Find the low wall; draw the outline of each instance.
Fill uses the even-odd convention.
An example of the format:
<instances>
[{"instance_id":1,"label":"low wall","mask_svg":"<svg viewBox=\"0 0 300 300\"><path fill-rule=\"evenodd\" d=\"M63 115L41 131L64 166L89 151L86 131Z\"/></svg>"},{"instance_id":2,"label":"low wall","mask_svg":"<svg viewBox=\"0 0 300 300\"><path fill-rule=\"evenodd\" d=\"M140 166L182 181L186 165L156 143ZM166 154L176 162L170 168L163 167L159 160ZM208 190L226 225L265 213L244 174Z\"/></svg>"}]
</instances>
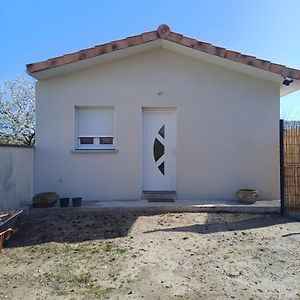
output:
<instances>
[{"instance_id":1,"label":"low wall","mask_svg":"<svg viewBox=\"0 0 300 300\"><path fill-rule=\"evenodd\" d=\"M33 147L5 145L0 145L0 210L18 208L23 206L32 202L33 182L33 153L34 151Z\"/></svg>"}]
</instances>

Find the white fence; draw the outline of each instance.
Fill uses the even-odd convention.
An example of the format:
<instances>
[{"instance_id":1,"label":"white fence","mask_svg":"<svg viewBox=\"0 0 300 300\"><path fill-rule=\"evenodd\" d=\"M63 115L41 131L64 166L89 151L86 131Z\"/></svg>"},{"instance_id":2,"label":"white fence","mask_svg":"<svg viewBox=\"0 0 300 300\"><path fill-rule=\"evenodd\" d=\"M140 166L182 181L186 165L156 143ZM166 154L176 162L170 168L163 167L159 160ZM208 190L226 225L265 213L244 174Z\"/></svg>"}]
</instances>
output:
<instances>
[{"instance_id":1,"label":"white fence","mask_svg":"<svg viewBox=\"0 0 300 300\"><path fill-rule=\"evenodd\" d=\"M0 145L0 210L18 208L31 203L32 202L33 182L33 155L34 149L31 147L27 147L4 145Z\"/></svg>"}]
</instances>

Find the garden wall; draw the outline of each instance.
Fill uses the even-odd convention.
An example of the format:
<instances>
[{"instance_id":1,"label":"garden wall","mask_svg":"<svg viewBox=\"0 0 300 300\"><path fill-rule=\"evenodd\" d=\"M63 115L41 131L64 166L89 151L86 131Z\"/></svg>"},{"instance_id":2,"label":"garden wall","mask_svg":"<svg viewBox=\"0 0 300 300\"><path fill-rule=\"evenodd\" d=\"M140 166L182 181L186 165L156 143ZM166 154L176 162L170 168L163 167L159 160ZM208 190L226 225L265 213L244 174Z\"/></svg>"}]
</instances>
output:
<instances>
[{"instance_id":1,"label":"garden wall","mask_svg":"<svg viewBox=\"0 0 300 300\"><path fill-rule=\"evenodd\" d=\"M33 180L33 154L34 150L33 147L6 145L0 145L0 210L3 210L22 207L32 202Z\"/></svg>"}]
</instances>

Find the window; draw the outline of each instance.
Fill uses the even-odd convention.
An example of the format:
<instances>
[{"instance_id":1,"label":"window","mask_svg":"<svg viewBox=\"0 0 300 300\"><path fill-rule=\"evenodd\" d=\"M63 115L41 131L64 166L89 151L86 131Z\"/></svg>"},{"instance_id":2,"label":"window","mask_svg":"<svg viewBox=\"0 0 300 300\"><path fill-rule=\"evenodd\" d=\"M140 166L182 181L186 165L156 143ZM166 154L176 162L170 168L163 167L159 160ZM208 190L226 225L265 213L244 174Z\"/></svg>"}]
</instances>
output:
<instances>
[{"instance_id":1,"label":"window","mask_svg":"<svg viewBox=\"0 0 300 300\"><path fill-rule=\"evenodd\" d=\"M114 107L75 107L76 125L76 149L115 149L114 140Z\"/></svg>"}]
</instances>

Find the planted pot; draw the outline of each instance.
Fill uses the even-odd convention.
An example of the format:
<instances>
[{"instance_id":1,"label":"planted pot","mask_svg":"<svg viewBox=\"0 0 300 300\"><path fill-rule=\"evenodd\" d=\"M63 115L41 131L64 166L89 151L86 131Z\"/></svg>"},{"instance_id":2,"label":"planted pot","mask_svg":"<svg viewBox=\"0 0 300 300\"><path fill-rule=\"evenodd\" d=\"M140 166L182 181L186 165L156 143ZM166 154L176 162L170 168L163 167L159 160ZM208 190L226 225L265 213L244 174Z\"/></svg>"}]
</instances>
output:
<instances>
[{"instance_id":1,"label":"planted pot","mask_svg":"<svg viewBox=\"0 0 300 300\"><path fill-rule=\"evenodd\" d=\"M82 198L80 197L74 197L76 198L72 198L72 203L73 207L80 207L82 203Z\"/></svg>"},{"instance_id":2,"label":"planted pot","mask_svg":"<svg viewBox=\"0 0 300 300\"><path fill-rule=\"evenodd\" d=\"M69 206L69 202L70 198L60 198L60 207L68 207Z\"/></svg>"},{"instance_id":3,"label":"planted pot","mask_svg":"<svg viewBox=\"0 0 300 300\"><path fill-rule=\"evenodd\" d=\"M33 205L34 207L43 208L50 207L54 206L58 199L59 199L59 195L54 192L47 192L45 193L40 193L36 194L33 198Z\"/></svg>"},{"instance_id":4,"label":"planted pot","mask_svg":"<svg viewBox=\"0 0 300 300\"><path fill-rule=\"evenodd\" d=\"M246 204L252 204L256 202L259 198L259 194L257 190L253 189L242 189L237 192L237 197L240 202Z\"/></svg>"}]
</instances>

